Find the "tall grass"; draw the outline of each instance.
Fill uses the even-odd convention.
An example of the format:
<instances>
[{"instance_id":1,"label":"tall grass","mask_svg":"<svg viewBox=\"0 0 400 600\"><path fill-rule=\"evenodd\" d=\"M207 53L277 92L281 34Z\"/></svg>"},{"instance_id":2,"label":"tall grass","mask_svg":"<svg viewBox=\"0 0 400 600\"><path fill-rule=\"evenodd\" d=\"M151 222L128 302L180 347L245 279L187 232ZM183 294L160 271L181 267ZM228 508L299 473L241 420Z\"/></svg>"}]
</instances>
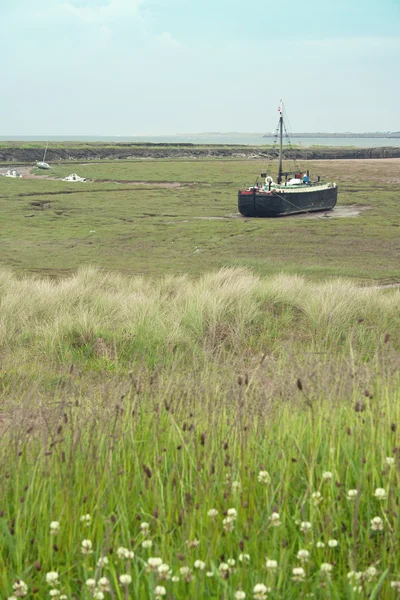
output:
<instances>
[{"instance_id":1,"label":"tall grass","mask_svg":"<svg viewBox=\"0 0 400 600\"><path fill-rule=\"evenodd\" d=\"M224 270L193 281L183 277L152 280L111 275L85 269L69 279L56 282L14 276L4 270L1 275L0 463L0 596L5 597L29 597L100 598L236 599L245 598L395 598L400 587L399 534L399 356L398 351L399 293L357 288L344 280L315 285L299 277L259 278L244 270ZM150 566L148 558L160 558L166 567Z\"/></svg>"}]
</instances>

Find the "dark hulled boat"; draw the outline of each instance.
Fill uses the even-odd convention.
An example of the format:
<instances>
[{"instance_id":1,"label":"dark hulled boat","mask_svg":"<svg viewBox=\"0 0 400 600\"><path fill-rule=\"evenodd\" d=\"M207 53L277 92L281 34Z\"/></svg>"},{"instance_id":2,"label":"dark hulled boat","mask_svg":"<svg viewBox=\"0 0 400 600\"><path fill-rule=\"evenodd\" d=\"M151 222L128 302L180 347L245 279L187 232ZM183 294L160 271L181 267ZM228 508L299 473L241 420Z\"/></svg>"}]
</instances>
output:
<instances>
[{"instance_id":1,"label":"dark hulled boat","mask_svg":"<svg viewBox=\"0 0 400 600\"><path fill-rule=\"evenodd\" d=\"M332 210L336 204L338 188L335 183L327 183L321 182L319 176L315 182L310 180L309 172L304 173L298 172L283 172L282 167L283 154L282 150L283 128L283 107L282 101L278 109L280 113L279 122L279 135L280 139L279 154L279 164L277 180L275 183L272 177L264 173L260 176L264 178L264 182L238 191L238 210L245 217L276 217L299 213Z\"/></svg>"}]
</instances>

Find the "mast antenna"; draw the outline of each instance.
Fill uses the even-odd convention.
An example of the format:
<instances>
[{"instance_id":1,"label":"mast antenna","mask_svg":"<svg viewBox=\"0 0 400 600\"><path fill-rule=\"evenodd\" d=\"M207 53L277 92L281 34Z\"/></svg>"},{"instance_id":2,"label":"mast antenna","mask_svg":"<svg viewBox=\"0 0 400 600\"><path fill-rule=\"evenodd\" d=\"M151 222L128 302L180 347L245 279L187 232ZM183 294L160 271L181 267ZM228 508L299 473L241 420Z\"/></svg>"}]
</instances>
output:
<instances>
[{"instance_id":1,"label":"mast antenna","mask_svg":"<svg viewBox=\"0 0 400 600\"><path fill-rule=\"evenodd\" d=\"M282 152L283 144L283 102L281 98L280 103L280 104L278 108L278 112L280 113L279 122L279 136L280 140L279 153L279 163L278 172L277 183L280 184L282 180L282 166L283 150Z\"/></svg>"}]
</instances>

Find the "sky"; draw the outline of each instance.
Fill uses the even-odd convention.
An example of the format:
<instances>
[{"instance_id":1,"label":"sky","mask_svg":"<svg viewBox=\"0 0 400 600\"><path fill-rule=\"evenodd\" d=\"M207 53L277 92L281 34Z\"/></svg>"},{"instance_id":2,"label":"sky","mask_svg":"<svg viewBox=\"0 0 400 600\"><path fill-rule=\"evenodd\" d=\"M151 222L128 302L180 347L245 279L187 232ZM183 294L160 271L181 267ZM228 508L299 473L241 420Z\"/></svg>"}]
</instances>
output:
<instances>
[{"instance_id":1,"label":"sky","mask_svg":"<svg viewBox=\"0 0 400 600\"><path fill-rule=\"evenodd\" d=\"M0 53L1 57L0 135L161 135L202 132L272 132L277 126L279 100L283 98L293 132L400 131L400 0L38 0L0 0Z\"/></svg>"}]
</instances>

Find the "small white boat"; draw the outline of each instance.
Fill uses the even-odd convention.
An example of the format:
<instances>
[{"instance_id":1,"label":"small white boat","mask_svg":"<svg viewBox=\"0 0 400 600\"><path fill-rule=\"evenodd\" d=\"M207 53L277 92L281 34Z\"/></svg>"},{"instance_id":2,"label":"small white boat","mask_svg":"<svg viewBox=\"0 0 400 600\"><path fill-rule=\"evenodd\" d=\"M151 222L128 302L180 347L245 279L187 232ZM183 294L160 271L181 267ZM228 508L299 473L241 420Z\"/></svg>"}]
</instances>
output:
<instances>
[{"instance_id":1,"label":"small white boat","mask_svg":"<svg viewBox=\"0 0 400 600\"><path fill-rule=\"evenodd\" d=\"M62 179L63 181L74 182L74 181L81 182L86 182L86 178L83 178L79 176L75 173L73 173L68 176Z\"/></svg>"},{"instance_id":2,"label":"small white boat","mask_svg":"<svg viewBox=\"0 0 400 600\"><path fill-rule=\"evenodd\" d=\"M20 173L19 173L15 170L8 170L6 174L3 176L7 177L16 178L20 178L22 177Z\"/></svg>"},{"instance_id":3,"label":"small white boat","mask_svg":"<svg viewBox=\"0 0 400 600\"><path fill-rule=\"evenodd\" d=\"M48 142L47 142L43 158L43 160L36 163L36 166L41 169L49 169L51 168L49 164L45 162L46 153L47 153Z\"/></svg>"}]
</instances>

